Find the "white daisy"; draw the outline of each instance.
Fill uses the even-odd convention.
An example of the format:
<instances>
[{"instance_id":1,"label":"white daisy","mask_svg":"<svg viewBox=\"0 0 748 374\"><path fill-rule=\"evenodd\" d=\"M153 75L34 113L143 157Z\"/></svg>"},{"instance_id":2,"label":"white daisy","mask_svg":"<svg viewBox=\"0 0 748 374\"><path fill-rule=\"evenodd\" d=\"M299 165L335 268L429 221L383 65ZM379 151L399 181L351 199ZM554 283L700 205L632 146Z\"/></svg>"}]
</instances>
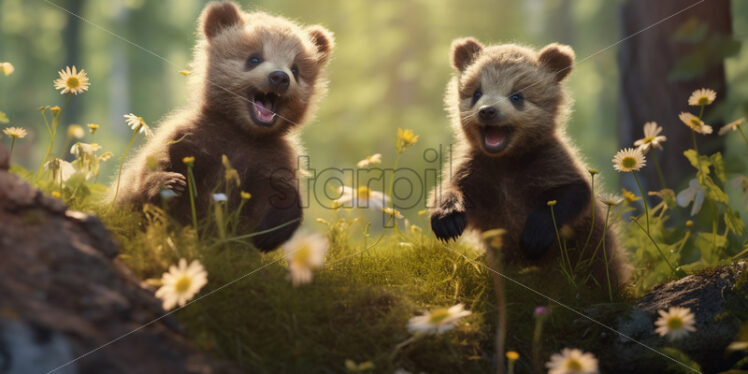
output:
<instances>
[{"instance_id":1,"label":"white daisy","mask_svg":"<svg viewBox=\"0 0 748 374\"><path fill-rule=\"evenodd\" d=\"M703 203L705 199L705 193L703 189L699 184L697 179L693 179L689 181L689 187L678 193L676 197L676 201L678 205L682 207L686 207L693 202L693 204L691 212L691 216L695 216L701 209Z\"/></svg>"},{"instance_id":2,"label":"white daisy","mask_svg":"<svg viewBox=\"0 0 748 374\"><path fill-rule=\"evenodd\" d=\"M604 193L599 196L600 201L604 203L605 205L610 206L616 206L623 202L623 197L614 194Z\"/></svg>"},{"instance_id":3,"label":"white daisy","mask_svg":"<svg viewBox=\"0 0 748 374\"><path fill-rule=\"evenodd\" d=\"M713 90L704 88L693 91L691 95L688 100L688 105L693 106L710 105L716 98L717 93Z\"/></svg>"},{"instance_id":4,"label":"white daisy","mask_svg":"<svg viewBox=\"0 0 748 374\"><path fill-rule=\"evenodd\" d=\"M27 132L24 128L18 127L9 127L4 129L3 130L3 134L4 133L8 136L15 139L21 139L27 136Z\"/></svg>"},{"instance_id":5,"label":"white daisy","mask_svg":"<svg viewBox=\"0 0 748 374\"><path fill-rule=\"evenodd\" d=\"M369 156L362 160L357 163L357 168L362 168L366 167L370 165L376 165L381 163L381 159L382 155L379 153Z\"/></svg>"},{"instance_id":6,"label":"white daisy","mask_svg":"<svg viewBox=\"0 0 748 374\"><path fill-rule=\"evenodd\" d=\"M182 258L179 262L178 266L170 265L169 272L163 273L162 280L162 286L156 291L155 296L159 298L163 301L162 305L165 310L169 310L178 305L183 306L196 295L207 282L207 273L204 268L198 260L193 260L188 267L186 259Z\"/></svg>"},{"instance_id":7,"label":"white daisy","mask_svg":"<svg viewBox=\"0 0 748 374\"><path fill-rule=\"evenodd\" d=\"M706 124L700 119L696 116L690 113L686 112L681 112L679 115L679 119L685 124L693 130L698 133L703 134L710 134L713 132L713 128L709 125Z\"/></svg>"},{"instance_id":8,"label":"white daisy","mask_svg":"<svg viewBox=\"0 0 748 374\"><path fill-rule=\"evenodd\" d=\"M147 124L142 117L137 116L131 112L130 114L123 115L126 120L127 125L133 130L142 133L147 137L151 137L153 134L150 128Z\"/></svg>"},{"instance_id":9,"label":"white daisy","mask_svg":"<svg viewBox=\"0 0 748 374\"><path fill-rule=\"evenodd\" d=\"M662 127L658 126L656 122L648 122L644 124L644 138L636 140L633 145L636 146L645 154L653 147L655 148L662 149L661 143L665 142L668 139L663 135L659 135L663 129Z\"/></svg>"},{"instance_id":10,"label":"white daisy","mask_svg":"<svg viewBox=\"0 0 748 374\"><path fill-rule=\"evenodd\" d=\"M82 68L79 72L74 65L72 69L68 66L66 69L58 71L59 78L54 81L54 88L62 91L61 94L71 93L76 95L87 90L90 84L86 73Z\"/></svg>"},{"instance_id":11,"label":"white daisy","mask_svg":"<svg viewBox=\"0 0 748 374\"><path fill-rule=\"evenodd\" d=\"M745 120L745 118L743 117L739 119L732 122L721 127L717 134L721 136L725 134L729 131L736 131L742 124Z\"/></svg>"},{"instance_id":12,"label":"white daisy","mask_svg":"<svg viewBox=\"0 0 748 374\"><path fill-rule=\"evenodd\" d=\"M308 234L304 232L298 232L293 238L283 245L283 247L289 267L292 284L295 286L311 282L312 278L312 270L319 268L324 263L324 259L329 247L327 239L321 235L317 234Z\"/></svg>"},{"instance_id":13,"label":"white daisy","mask_svg":"<svg viewBox=\"0 0 748 374\"><path fill-rule=\"evenodd\" d=\"M614 168L620 172L626 172L637 171L646 165L646 160L641 150L637 149L629 148L621 150L614 156L613 160Z\"/></svg>"},{"instance_id":14,"label":"white daisy","mask_svg":"<svg viewBox=\"0 0 748 374\"><path fill-rule=\"evenodd\" d=\"M381 192L372 190L365 186L361 186L355 189L345 186L341 186L338 191L341 195L341 197L334 201L341 206L349 202L353 202L352 206L357 207L370 208L378 210L385 208L390 198L385 194Z\"/></svg>"},{"instance_id":15,"label":"white daisy","mask_svg":"<svg viewBox=\"0 0 748 374\"><path fill-rule=\"evenodd\" d=\"M671 341L681 338L696 330L695 326L695 319L694 315L689 308L675 307L670 307L668 311L661 310L657 311L660 317L655 323L657 327L655 331L662 337L667 337Z\"/></svg>"},{"instance_id":16,"label":"white daisy","mask_svg":"<svg viewBox=\"0 0 748 374\"><path fill-rule=\"evenodd\" d=\"M429 311L420 316L412 317L408 323L408 330L413 333L436 333L441 334L452 329L461 318L473 313L464 309L464 305L461 303L448 308L441 308Z\"/></svg>"},{"instance_id":17,"label":"white daisy","mask_svg":"<svg viewBox=\"0 0 748 374\"><path fill-rule=\"evenodd\" d=\"M585 353L578 349L565 348L559 353L554 354L550 357L550 361L545 364L548 369L548 374L599 374L598 362L594 355L590 353Z\"/></svg>"},{"instance_id":18,"label":"white daisy","mask_svg":"<svg viewBox=\"0 0 748 374\"><path fill-rule=\"evenodd\" d=\"M223 202L227 201L227 196L223 193L216 193L211 195L214 201L219 202Z\"/></svg>"}]
</instances>

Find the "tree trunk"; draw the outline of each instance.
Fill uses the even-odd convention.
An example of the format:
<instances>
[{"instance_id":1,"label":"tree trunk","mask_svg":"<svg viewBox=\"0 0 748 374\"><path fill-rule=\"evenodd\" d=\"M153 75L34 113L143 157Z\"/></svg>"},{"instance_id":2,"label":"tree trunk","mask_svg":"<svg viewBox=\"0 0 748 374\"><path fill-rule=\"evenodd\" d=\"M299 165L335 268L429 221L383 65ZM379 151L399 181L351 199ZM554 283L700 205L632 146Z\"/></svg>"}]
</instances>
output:
<instances>
[{"instance_id":1,"label":"tree trunk","mask_svg":"<svg viewBox=\"0 0 748 374\"><path fill-rule=\"evenodd\" d=\"M675 41L672 35L683 23L694 18L707 25L710 33L731 36L730 0L712 0L703 2L676 0L627 0L622 6L621 16L622 38L627 38L620 45L619 57L620 85L620 118L618 131L621 147L631 147L635 140L643 137L643 123L655 120L663 129L668 141L657 155L662 166L664 177L668 187L676 190L684 185L688 177L695 172L683 154L686 149L693 148L692 133L678 118L679 112L690 112L698 115L698 107L688 107L687 101L692 91L701 88L710 88L718 92L718 99L726 96L726 84L724 64L720 62L707 65L697 76L686 80L675 80L667 78L677 63L699 49L699 45ZM709 117L711 107L707 107L704 117L709 119L715 130L713 135L697 135L700 154L708 154L721 150L724 145L716 133L723 120ZM653 155L649 152L648 165L641 173L643 183L649 191L662 189L654 164ZM636 185L628 172L622 180L622 185L636 192Z\"/></svg>"}]
</instances>

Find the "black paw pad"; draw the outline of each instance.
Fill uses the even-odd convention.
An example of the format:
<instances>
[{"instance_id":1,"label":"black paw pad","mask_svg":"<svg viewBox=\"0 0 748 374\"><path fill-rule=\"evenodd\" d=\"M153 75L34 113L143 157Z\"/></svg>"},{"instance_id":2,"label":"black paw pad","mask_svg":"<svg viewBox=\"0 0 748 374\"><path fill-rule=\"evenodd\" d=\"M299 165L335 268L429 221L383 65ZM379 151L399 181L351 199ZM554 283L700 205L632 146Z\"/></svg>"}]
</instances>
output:
<instances>
[{"instance_id":1,"label":"black paw pad","mask_svg":"<svg viewBox=\"0 0 748 374\"><path fill-rule=\"evenodd\" d=\"M463 212L455 211L442 216L432 215L431 218L431 228L438 239L446 241L453 239L455 239L461 235L467 224L466 214Z\"/></svg>"}]
</instances>

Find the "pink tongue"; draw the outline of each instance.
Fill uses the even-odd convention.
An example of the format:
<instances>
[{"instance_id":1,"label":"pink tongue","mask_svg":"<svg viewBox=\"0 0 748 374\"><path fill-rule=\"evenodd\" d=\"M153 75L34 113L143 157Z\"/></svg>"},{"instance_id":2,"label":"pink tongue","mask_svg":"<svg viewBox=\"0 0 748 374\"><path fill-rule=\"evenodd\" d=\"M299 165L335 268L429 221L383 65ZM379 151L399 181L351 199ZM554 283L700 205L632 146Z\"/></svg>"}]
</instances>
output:
<instances>
[{"instance_id":1,"label":"pink tongue","mask_svg":"<svg viewBox=\"0 0 748 374\"><path fill-rule=\"evenodd\" d=\"M487 146L494 147L500 145L505 140L506 136L505 131L501 129L497 128L488 127L485 132L485 142Z\"/></svg>"},{"instance_id":2,"label":"pink tongue","mask_svg":"<svg viewBox=\"0 0 748 374\"><path fill-rule=\"evenodd\" d=\"M269 122L274 118L275 114L262 103L258 101L255 101L254 105L255 113L256 117L260 120L265 122Z\"/></svg>"}]
</instances>

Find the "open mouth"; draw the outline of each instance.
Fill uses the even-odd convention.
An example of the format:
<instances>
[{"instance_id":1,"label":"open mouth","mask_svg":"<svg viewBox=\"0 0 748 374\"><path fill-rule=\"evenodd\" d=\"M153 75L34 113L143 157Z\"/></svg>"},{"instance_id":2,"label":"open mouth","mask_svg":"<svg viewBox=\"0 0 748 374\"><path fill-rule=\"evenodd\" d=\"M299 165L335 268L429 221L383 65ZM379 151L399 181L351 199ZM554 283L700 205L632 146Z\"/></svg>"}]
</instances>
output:
<instances>
[{"instance_id":1,"label":"open mouth","mask_svg":"<svg viewBox=\"0 0 748 374\"><path fill-rule=\"evenodd\" d=\"M490 153L498 153L504 150L507 146L513 129L509 126L487 126L482 129L483 145L486 151Z\"/></svg>"},{"instance_id":2,"label":"open mouth","mask_svg":"<svg viewBox=\"0 0 748 374\"><path fill-rule=\"evenodd\" d=\"M273 125L277 117L277 111L279 110L281 97L273 93L257 93L252 97L252 101L249 105L250 113L253 120L259 125L264 127L268 127Z\"/></svg>"}]
</instances>

